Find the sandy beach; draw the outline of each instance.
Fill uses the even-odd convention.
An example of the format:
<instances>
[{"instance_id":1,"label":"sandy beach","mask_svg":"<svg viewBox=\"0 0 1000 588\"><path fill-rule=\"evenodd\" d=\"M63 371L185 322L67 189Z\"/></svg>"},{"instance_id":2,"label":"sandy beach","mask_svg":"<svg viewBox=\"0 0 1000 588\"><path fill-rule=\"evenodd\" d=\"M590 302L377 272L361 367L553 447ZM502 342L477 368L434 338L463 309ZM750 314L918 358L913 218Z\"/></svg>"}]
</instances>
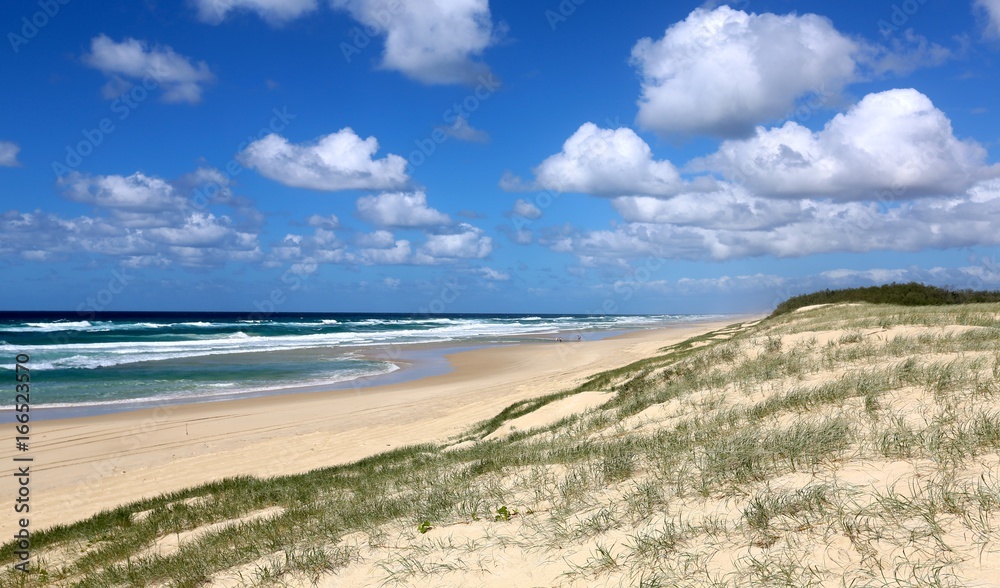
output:
<instances>
[{"instance_id":1,"label":"sandy beach","mask_svg":"<svg viewBox=\"0 0 1000 588\"><path fill-rule=\"evenodd\" d=\"M600 341L526 344L478 349L446 356L453 368L449 373L391 385L303 394L288 394L201 404L173 405L116 414L35 422L32 433L31 525L36 531L57 523L71 523L120 504L236 475L268 476L299 473L326 466L350 462L396 446L445 440L462 432L469 424L491 417L510 403L575 386L591 375L647 357L663 346L727 325L733 320L639 331ZM0 518L0 532L7 536L15 527L13 517ZM15 454L12 447L0 452L0 459L10 460Z\"/></svg>"},{"instance_id":2,"label":"sandy beach","mask_svg":"<svg viewBox=\"0 0 1000 588\"><path fill-rule=\"evenodd\" d=\"M533 343L454 351L446 356L452 371L369 388L261 397L39 423L32 437L32 530L123 505L114 512L50 534L32 536L35 585L120 585L349 587L398 585L533 588L539 586L764 586L926 585L995 586L1000 569L1000 409L997 303L923 308L847 304L810 306L763 320L730 321L642 331L600 341ZM199 488L205 482L228 477L230 482Z\"/></svg>"}]
</instances>

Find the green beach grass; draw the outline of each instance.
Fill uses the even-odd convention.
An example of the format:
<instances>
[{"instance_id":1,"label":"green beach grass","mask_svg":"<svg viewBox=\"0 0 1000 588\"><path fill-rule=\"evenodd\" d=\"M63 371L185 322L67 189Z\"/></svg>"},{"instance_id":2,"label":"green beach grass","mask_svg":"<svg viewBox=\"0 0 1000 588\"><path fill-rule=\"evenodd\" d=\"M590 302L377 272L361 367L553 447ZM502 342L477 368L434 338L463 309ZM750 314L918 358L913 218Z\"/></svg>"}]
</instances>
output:
<instances>
[{"instance_id":1,"label":"green beach grass","mask_svg":"<svg viewBox=\"0 0 1000 588\"><path fill-rule=\"evenodd\" d=\"M997 578L1000 553L1000 303L912 306L861 303L789 310L759 322L738 324L662 349L658 355L594 377L578 387L513 405L445 444L404 447L352 463L288 477L230 479L126 505L75 524L47 529L33 534L31 573L16 572L13 542L0 548L2 586L462 586L959 586ZM603 406L491 441L484 437L522 416L583 391L610 393Z\"/></svg>"}]
</instances>

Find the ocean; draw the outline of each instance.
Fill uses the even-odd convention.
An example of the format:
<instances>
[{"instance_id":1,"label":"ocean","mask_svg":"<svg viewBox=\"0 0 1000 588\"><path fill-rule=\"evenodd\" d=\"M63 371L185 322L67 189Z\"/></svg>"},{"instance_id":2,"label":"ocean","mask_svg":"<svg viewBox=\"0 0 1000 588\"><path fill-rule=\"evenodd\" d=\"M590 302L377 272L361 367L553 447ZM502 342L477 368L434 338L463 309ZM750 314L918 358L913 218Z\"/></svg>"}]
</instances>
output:
<instances>
[{"instance_id":1,"label":"ocean","mask_svg":"<svg viewBox=\"0 0 1000 588\"><path fill-rule=\"evenodd\" d=\"M419 344L438 344L436 348L467 347L562 338L570 341L580 333L589 340L628 330L690 322L715 317L687 315L623 316L545 315L282 313L262 317L242 313L203 313L107 312L82 317L76 313L28 312L0 312L0 365L13 372L17 355L28 355L32 387L32 409L76 409L75 414L119 411L167 402L198 402L305 389L347 387L362 382L379 382L379 377L399 370L411 350L425 349Z\"/></svg>"}]
</instances>

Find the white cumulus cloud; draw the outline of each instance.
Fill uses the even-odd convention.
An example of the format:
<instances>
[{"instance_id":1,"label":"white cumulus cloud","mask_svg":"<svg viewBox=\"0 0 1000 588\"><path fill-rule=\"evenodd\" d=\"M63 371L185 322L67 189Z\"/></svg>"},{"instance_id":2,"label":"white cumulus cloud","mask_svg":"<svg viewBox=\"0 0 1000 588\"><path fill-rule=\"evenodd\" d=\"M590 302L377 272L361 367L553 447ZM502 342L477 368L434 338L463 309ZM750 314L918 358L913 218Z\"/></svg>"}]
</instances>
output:
<instances>
[{"instance_id":1,"label":"white cumulus cloud","mask_svg":"<svg viewBox=\"0 0 1000 588\"><path fill-rule=\"evenodd\" d=\"M112 175L96 176L74 173L61 177L58 184L68 199L94 207L90 215L68 218L36 210L31 213L8 212L0 215L0 254L8 253L26 258L67 259L77 255L106 256L127 267L167 266L173 264L202 267L216 266L231 262L257 262L264 257L259 244L259 214L250 202L233 196L224 185L211 199L197 193L202 181L224 180L214 168L201 168L172 181L137 172L129 176ZM231 215L210 209L228 207L236 213Z\"/></svg>"},{"instance_id":2,"label":"white cumulus cloud","mask_svg":"<svg viewBox=\"0 0 1000 588\"><path fill-rule=\"evenodd\" d=\"M987 35L993 37L1000 37L1000 0L975 0L975 5L984 11L988 19L986 29Z\"/></svg>"},{"instance_id":3,"label":"white cumulus cloud","mask_svg":"<svg viewBox=\"0 0 1000 588\"><path fill-rule=\"evenodd\" d=\"M470 83L489 72L488 67L479 60L484 50L494 43L500 34L494 26L487 0L330 0L334 8L347 11L354 19L386 37L381 67L400 72L413 79L426 84Z\"/></svg>"},{"instance_id":4,"label":"white cumulus cloud","mask_svg":"<svg viewBox=\"0 0 1000 588\"><path fill-rule=\"evenodd\" d=\"M399 227L409 227L432 226L448 224L452 221L449 216L428 206L425 193L419 191L410 193L385 193L374 196L367 196L359 198L356 203L358 213L361 218L378 226Z\"/></svg>"},{"instance_id":5,"label":"white cumulus cloud","mask_svg":"<svg viewBox=\"0 0 1000 588\"><path fill-rule=\"evenodd\" d=\"M389 248L394 246L396 240L394 236L390 231L384 230L379 230L369 233L364 233L357 236L357 243L363 247L372 248Z\"/></svg>"},{"instance_id":6,"label":"white cumulus cloud","mask_svg":"<svg viewBox=\"0 0 1000 588\"><path fill-rule=\"evenodd\" d=\"M110 99L118 96L132 82L157 83L163 90L163 100L167 102L183 102L196 103L201 100L204 85L214 80L214 75L205 62L192 63L190 59L178 54L169 46L150 46L144 41L128 38L119 43L102 34L91 40L90 52L82 56L83 62L110 77L108 83L104 88L104 96Z\"/></svg>"},{"instance_id":7,"label":"white cumulus cloud","mask_svg":"<svg viewBox=\"0 0 1000 588\"><path fill-rule=\"evenodd\" d=\"M720 190L708 193L686 193L667 199L648 197L620 197L611 201L616 211L628 222L694 226L717 229L746 230L761 230L785 224L799 218L808 207L798 202L767 199L752 195L743 187L731 185L720 185Z\"/></svg>"},{"instance_id":8,"label":"white cumulus cloud","mask_svg":"<svg viewBox=\"0 0 1000 588\"><path fill-rule=\"evenodd\" d=\"M395 265L409 263L411 262L411 248L409 240L398 240L388 247L375 247L360 249L357 254L353 254L352 258L358 262L365 265Z\"/></svg>"},{"instance_id":9,"label":"white cumulus cloud","mask_svg":"<svg viewBox=\"0 0 1000 588\"><path fill-rule=\"evenodd\" d=\"M486 235L482 229L466 223L461 223L454 232L429 235L427 240L418 252L416 259L416 263L431 264L452 261L459 259L480 259L489 255L493 251L492 238Z\"/></svg>"},{"instance_id":10,"label":"white cumulus cloud","mask_svg":"<svg viewBox=\"0 0 1000 588\"><path fill-rule=\"evenodd\" d=\"M131 212L164 213L183 210L187 207L188 201L180 195L172 184L160 178L148 176L139 171L129 176L112 175L102 176L90 176L74 173L60 178L60 183L65 189L67 197L75 201L110 209Z\"/></svg>"},{"instance_id":11,"label":"white cumulus cloud","mask_svg":"<svg viewBox=\"0 0 1000 588\"><path fill-rule=\"evenodd\" d=\"M871 200L879 191L888 191L890 199L935 194L959 194L978 180L997 175L1000 169L986 166L986 150L973 141L956 139L948 116L933 106L929 98L914 89L896 89L867 96L847 112L836 116L820 131L814 132L794 122L772 129L758 128L755 136L747 139L725 141L716 153L692 163L691 168L721 172L730 181L742 183L761 196L796 198L825 197L842 200Z\"/></svg>"},{"instance_id":12,"label":"white cumulus cloud","mask_svg":"<svg viewBox=\"0 0 1000 588\"><path fill-rule=\"evenodd\" d=\"M327 216L322 216L317 214L313 214L307 219L306 224L310 226L326 229L335 229L339 227L340 223L338 217L332 214Z\"/></svg>"},{"instance_id":13,"label":"white cumulus cloud","mask_svg":"<svg viewBox=\"0 0 1000 588\"><path fill-rule=\"evenodd\" d=\"M542 215L542 211L534 204L518 198L515 202L512 212L513 215L531 220L539 219Z\"/></svg>"},{"instance_id":14,"label":"white cumulus cloud","mask_svg":"<svg viewBox=\"0 0 1000 588\"><path fill-rule=\"evenodd\" d=\"M836 30L828 19L814 14L797 15L749 14L723 5L713 10L696 9L683 21L670 26L661 39L642 38L632 49L632 62L642 75L642 89L637 120L642 127L666 134L704 133L723 136L740 136L751 132L756 124L776 119L793 110L797 99L812 92L837 93L856 76L858 44Z\"/></svg>"},{"instance_id":15,"label":"white cumulus cloud","mask_svg":"<svg viewBox=\"0 0 1000 588\"><path fill-rule=\"evenodd\" d=\"M525 187L519 179L507 177L501 185L509 190L534 187L562 192L575 192L606 196L633 195L673 195L685 187L677 169L671 162L655 160L648 144L629 128L603 129L588 121L564 142L561 152L547 158L533 170L536 177L535 182Z\"/></svg>"},{"instance_id":16,"label":"white cumulus cloud","mask_svg":"<svg viewBox=\"0 0 1000 588\"><path fill-rule=\"evenodd\" d=\"M192 213L179 226L162 227L150 229L144 232L154 241L168 244L172 246L205 248L203 247L217 247L232 243L239 248L252 248L256 243L256 235L233 231L229 217L217 217L210 213Z\"/></svg>"},{"instance_id":17,"label":"white cumulus cloud","mask_svg":"<svg viewBox=\"0 0 1000 588\"><path fill-rule=\"evenodd\" d=\"M17 158L20 148L17 144L7 141L0 141L0 166L7 167L14 167L19 165Z\"/></svg>"},{"instance_id":18,"label":"white cumulus cloud","mask_svg":"<svg viewBox=\"0 0 1000 588\"><path fill-rule=\"evenodd\" d=\"M309 143L293 144L283 137L272 133L252 143L236 156L239 162L266 177L286 185L325 191L334 191L355 189L372 190L394 189L405 186L410 181L405 171L407 162L404 158L392 153L381 159L375 159L375 154L378 149L378 141L373 136L363 140L350 128L345 128Z\"/></svg>"},{"instance_id":19,"label":"white cumulus cloud","mask_svg":"<svg viewBox=\"0 0 1000 588\"><path fill-rule=\"evenodd\" d=\"M212 24L219 24L232 12L253 12L269 23L279 25L288 22L317 9L317 0L193 0L199 20Z\"/></svg>"},{"instance_id":20,"label":"white cumulus cloud","mask_svg":"<svg viewBox=\"0 0 1000 588\"><path fill-rule=\"evenodd\" d=\"M724 260L768 256L787 258L838 252L902 251L915 252L925 250L1000 245L1000 234L994 229L1000 222L1000 180L991 180L974 186L964 194L946 197L924 197L886 207L866 202L833 202L826 200L803 200L792 204L800 208L797 213L762 209L733 223L710 214L704 220L691 215L684 219L655 210L645 212L645 216L635 213L637 221L624 223L607 230L586 231L549 238L545 244L555 251L570 252L580 257L615 265L623 259L647 257ZM708 210L721 210L732 196L723 192L703 197L722 200L705 204ZM756 214L762 215L758 221L752 217Z\"/></svg>"},{"instance_id":21,"label":"white cumulus cloud","mask_svg":"<svg viewBox=\"0 0 1000 588\"><path fill-rule=\"evenodd\" d=\"M239 229L225 216L218 217L210 213L189 213L178 220L161 220L158 227L133 228L97 215L65 218L50 213L9 211L0 215L0 254L21 256L26 259L64 259L81 254L108 256L129 267L161 266L173 264L202 267L223 265L228 262L251 262L260 260L263 255L255 233Z\"/></svg>"}]
</instances>

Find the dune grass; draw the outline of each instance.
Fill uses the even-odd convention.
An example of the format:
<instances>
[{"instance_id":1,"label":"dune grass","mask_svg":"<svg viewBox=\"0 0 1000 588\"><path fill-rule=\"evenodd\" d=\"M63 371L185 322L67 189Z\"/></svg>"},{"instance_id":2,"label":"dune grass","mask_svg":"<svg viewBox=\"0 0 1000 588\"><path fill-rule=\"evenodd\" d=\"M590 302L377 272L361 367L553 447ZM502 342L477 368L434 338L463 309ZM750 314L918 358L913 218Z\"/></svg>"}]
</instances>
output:
<instances>
[{"instance_id":1,"label":"dune grass","mask_svg":"<svg viewBox=\"0 0 1000 588\"><path fill-rule=\"evenodd\" d=\"M32 548L38 559L30 575L6 569L0 579L3 586L94 586L313 585L364 571L368 585L459 585L504 572L512 558L546 576L533 585L684 586L957 586L976 578L1000 551L1000 388L1000 303L942 307L832 306L782 314L758 323L736 325L661 350L656 356L595 376L577 388L514 404L445 444L404 447L349 464L274 479L232 478L120 507L72 525L54 527L34 535ZM583 390L615 393L605 405L544 427L484 441L504 423ZM171 552L151 549L158 541L215 524L212 531L196 534ZM0 561L14 563L13 543L0 547ZM269 519L247 516L280 506Z\"/></svg>"}]
</instances>

